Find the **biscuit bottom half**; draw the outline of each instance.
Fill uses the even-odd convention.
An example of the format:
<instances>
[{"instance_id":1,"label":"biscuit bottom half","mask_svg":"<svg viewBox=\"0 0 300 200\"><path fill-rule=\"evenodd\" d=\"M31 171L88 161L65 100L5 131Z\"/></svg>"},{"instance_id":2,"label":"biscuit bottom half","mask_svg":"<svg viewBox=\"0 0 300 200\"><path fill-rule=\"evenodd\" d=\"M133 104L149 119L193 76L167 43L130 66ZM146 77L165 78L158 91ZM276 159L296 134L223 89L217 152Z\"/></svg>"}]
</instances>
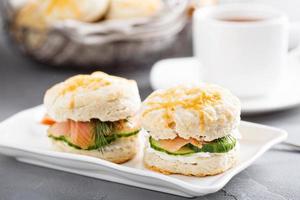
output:
<instances>
[{"instance_id":1,"label":"biscuit bottom half","mask_svg":"<svg viewBox=\"0 0 300 200\"><path fill-rule=\"evenodd\" d=\"M208 156L203 156L196 157L198 156L193 155L194 161L190 162L191 159L187 159L190 161L186 163L181 155L181 159L177 159L175 155L171 155L165 154L163 157L161 152L155 152L157 151L152 149L148 148L145 148L144 155L144 164L148 169L159 172L165 174L179 174L191 176L197 176L199 177L215 175L219 174L229 169L234 166L238 159L238 147L226 153L215 153ZM186 155L184 157L186 158L190 155ZM165 159L169 157L171 159Z\"/></svg>"},{"instance_id":2,"label":"biscuit bottom half","mask_svg":"<svg viewBox=\"0 0 300 200\"><path fill-rule=\"evenodd\" d=\"M90 156L106 160L112 162L120 164L130 160L135 156L138 148L138 138L137 134L129 137L123 137L116 140L111 143L103 148L102 150L84 150L76 149L70 146L64 142L51 139L53 145L52 145L54 150L64 152Z\"/></svg>"}]
</instances>

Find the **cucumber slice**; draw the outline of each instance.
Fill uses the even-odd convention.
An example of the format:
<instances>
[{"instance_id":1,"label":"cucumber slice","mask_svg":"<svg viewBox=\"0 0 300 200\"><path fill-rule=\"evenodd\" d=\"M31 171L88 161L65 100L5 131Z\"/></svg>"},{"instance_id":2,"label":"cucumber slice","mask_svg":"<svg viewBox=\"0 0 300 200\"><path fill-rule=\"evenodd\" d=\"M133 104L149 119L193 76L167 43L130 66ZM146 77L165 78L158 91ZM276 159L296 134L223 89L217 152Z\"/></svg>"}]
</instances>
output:
<instances>
[{"instance_id":1,"label":"cucumber slice","mask_svg":"<svg viewBox=\"0 0 300 200\"><path fill-rule=\"evenodd\" d=\"M181 148L177 151L175 152L168 152L169 154L176 155L183 155L192 154L196 152L188 146L185 146Z\"/></svg>"},{"instance_id":2,"label":"cucumber slice","mask_svg":"<svg viewBox=\"0 0 300 200\"><path fill-rule=\"evenodd\" d=\"M129 120L125 119L113 123L113 128L114 126L113 132L118 135L126 135L130 134L130 135L134 132L139 132L140 130L140 126L138 122L138 121L131 119L133 120Z\"/></svg>"},{"instance_id":3,"label":"cucumber slice","mask_svg":"<svg viewBox=\"0 0 300 200\"><path fill-rule=\"evenodd\" d=\"M225 153L231 150L235 147L236 143L236 139L229 135L224 137L217 139L205 144L203 144L202 148L200 148L191 144L188 144L182 147L182 148L175 152L171 152L165 149L160 146L158 141L154 140L151 136L149 139L150 146L154 149L158 151L164 152L171 155L185 155L199 152L214 153Z\"/></svg>"},{"instance_id":4,"label":"cucumber slice","mask_svg":"<svg viewBox=\"0 0 300 200\"><path fill-rule=\"evenodd\" d=\"M51 133L49 133L48 136L49 137L55 140L61 141L66 143L67 144L71 147L76 148L74 149L89 150L93 150L101 148L99 147L101 146L93 145L91 146L86 149L83 149L77 145L74 144L70 142L68 138L64 136L54 137L56 136L51 135ZM107 145L119 138L124 137L129 137L138 134L140 130L137 130L133 132L128 132L113 134L114 135L105 136L106 142L107 140Z\"/></svg>"},{"instance_id":5,"label":"cucumber slice","mask_svg":"<svg viewBox=\"0 0 300 200\"><path fill-rule=\"evenodd\" d=\"M138 134L140 130L138 130L140 129L129 132L122 132L116 133L117 137L127 137Z\"/></svg>"},{"instance_id":6,"label":"cucumber slice","mask_svg":"<svg viewBox=\"0 0 300 200\"><path fill-rule=\"evenodd\" d=\"M200 152L218 153L225 153L231 150L235 147L236 143L236 139L233 136L229 135L228 136L222 137L205 144L203 144L202 148L198 148L198 147L191 145L194 147L192 147L195 151Z\"/></svg>"},{"instance_id":7,"label":"cucumber slice","mask_svg":"<svg viewBox=\"0 0 300 200\"><path fill-rule=\"evenodd\" d=\"M70 146L76 149L80 149L82 148L78 146L74 144L73 144L70 142L68 140L65 136L61 136L57 137L50 135L48 135L48 137L58 141L60 141L64 142Z\"/></svg>"}]
</instances>

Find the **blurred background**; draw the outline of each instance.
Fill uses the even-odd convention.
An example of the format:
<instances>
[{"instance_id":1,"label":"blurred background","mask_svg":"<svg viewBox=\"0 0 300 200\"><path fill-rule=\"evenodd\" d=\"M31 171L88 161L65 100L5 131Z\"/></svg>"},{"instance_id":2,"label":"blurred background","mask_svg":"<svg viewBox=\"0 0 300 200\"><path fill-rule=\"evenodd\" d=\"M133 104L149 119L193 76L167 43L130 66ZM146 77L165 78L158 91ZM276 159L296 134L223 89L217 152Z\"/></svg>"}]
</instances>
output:
<instances>
[{"instance_id":1,"label":"blurred background","mask_svg":"<svg viewBox=\"0 0 300 200\"><path fill-rule=\"evenodd\" d=\"M256 3L268 5L281 10L287 14L292 22L300 23L300 1L296 0L149 0L141 2L132 0L125 1L126 5L120 0L110 2L107 0L65 1L49 0L45 1L35 0L2 0L0 4L1 12L0 53L0 92L0 108L1 112L0 120L22 109L41 104L44 91L53 84L75 74L82 73L88 73L99 70L137 80L142 98L146 97L153 89L150 84L149 74L152 66L158 61L165 58L182 57L189 57L193 55L192 38L192 16L195 9L212 6L235 3ZM289 45L290 49L296 47L300 34L291 36L295 40Z\"/></svg>"}]
</instances>

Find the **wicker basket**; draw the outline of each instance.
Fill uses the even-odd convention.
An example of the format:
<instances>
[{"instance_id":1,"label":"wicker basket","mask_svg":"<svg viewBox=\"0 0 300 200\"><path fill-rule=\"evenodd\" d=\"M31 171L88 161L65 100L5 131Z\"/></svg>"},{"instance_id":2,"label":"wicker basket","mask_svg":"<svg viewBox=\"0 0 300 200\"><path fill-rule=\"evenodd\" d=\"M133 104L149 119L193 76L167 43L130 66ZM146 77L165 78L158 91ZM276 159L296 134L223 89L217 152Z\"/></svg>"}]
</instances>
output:
<instances>
[{"instance_id":1,"label":"wicker basket","mask_svg":"<svg viewBox=\"0 0 300 200\"><path fill-rule=\"evenodd\" d=\"M14 22L16 12L16 8L11 4L11 0L1 0L1 7L4 21L9 34L24 53L38 60L48 64L61 66L62 65L87 67L94 66L103 66L112 65L130 60L131 62L143 60L160 54L171 46L179 33L183 28L187 21L188 0L165 0L165 6L160 14L150 19L117 20L108 20L91 23L87 23L71 20L62 21L50 27L48 31L38 31L22 27L17 27Z\"/></svg>"}]
</instances>

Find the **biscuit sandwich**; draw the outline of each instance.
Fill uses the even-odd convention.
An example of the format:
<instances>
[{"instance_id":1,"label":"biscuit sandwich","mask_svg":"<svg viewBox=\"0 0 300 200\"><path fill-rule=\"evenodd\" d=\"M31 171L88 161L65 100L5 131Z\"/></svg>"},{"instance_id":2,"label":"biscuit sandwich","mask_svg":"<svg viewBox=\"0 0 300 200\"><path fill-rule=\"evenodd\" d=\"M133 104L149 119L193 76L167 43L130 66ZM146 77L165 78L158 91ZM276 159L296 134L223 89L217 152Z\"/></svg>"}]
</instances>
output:
<instances>
[{"instance_id":1,"label":"biscuit sandwich","mask_svg":"<svg viewBox=\"0 0 300 200\"><path fill-rule=\"evenodd\" d=\"M141 123L143 128L150 134L145 148L144 157L144 163L147 168L167 174L179 174L197 176L205 176L218 174L223 172L232 167L236 161L238 156L238 129L240 118L241 105L239 100L227 90L215 85L204 84L195 86L179 86L163 90L158 90L152 93L143 103L141 111Z\"/></svg>"},{"instance_id":2,"label":"biscuit sandwich","mask_svg":"<svg viewBox=\"0 0 300 200\"><path fill-rule=\"evenodd\" d=\"M141 102L137 85L135 81L109 75L102 72L95 72L90 75L77 75L55 85L46 92L44 99L47 114L41 123L49 125L48 131L48 136L52 142L54 148L60 151L91 156L117 163L123 163L133 158L137 152L138 144L138 140L137 136L140 129L140 124L136 114L139 109Z\"/></svg>"}]
</instances>

